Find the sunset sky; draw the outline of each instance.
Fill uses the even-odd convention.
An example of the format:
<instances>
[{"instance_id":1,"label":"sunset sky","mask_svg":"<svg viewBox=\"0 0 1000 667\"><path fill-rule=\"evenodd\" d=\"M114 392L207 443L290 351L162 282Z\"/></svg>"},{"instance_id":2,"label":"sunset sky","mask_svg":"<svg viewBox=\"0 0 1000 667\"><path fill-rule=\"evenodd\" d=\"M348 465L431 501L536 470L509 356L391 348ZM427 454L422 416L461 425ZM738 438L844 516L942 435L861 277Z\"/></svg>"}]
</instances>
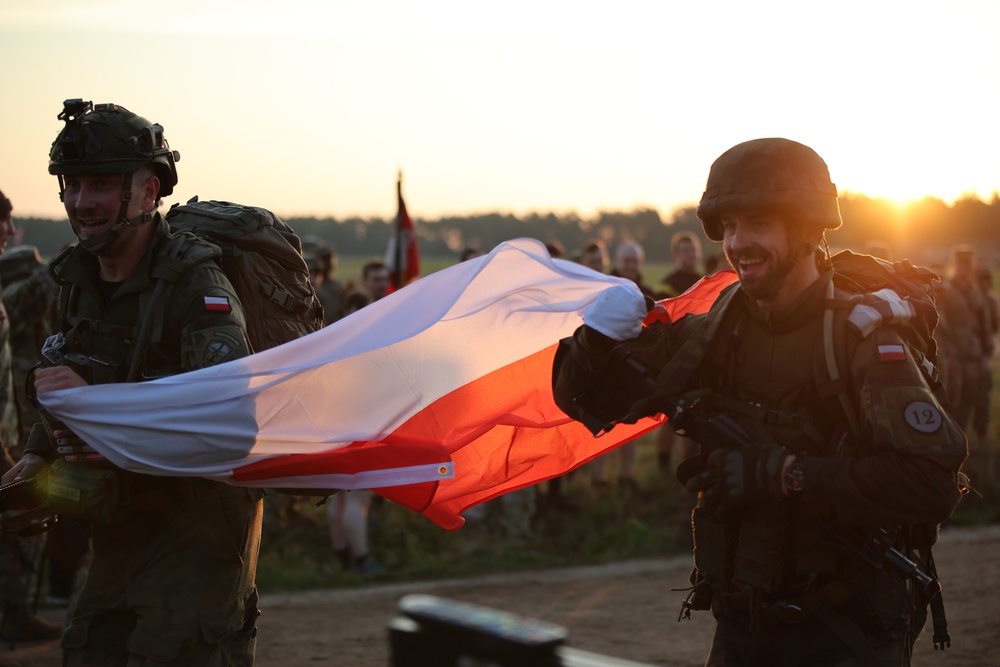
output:
<instances>
[{"instance_id":1,"label":"sunset sky","mask_svg":"<svg viewBox=\"0 0 1000 667\"><path fill-rule=\"evenodd\" d=\"M181 152L180 183L167 204L196 195L268 207L282 215L391 217L395 211L395 173L402 168L408 209L416 218L487 212L593 212L651 206L667 217L675 207L699 200L711 161L734 143L763 136L784 136L811 145L825 158L840 190L902 200L931 195L949 201L972 192L988 200L1000 187L1000 3L995 0L791 2L632 2L423 0L286 0L282 2L187 0L153 3L117 0L0 1L0 80L2 84L0 185L20 216L63 217L55 180L46 170L48 148L62 124L56 118L66 97L118 103L164 126L170 145Z\"/></svg>"}]
</instances>

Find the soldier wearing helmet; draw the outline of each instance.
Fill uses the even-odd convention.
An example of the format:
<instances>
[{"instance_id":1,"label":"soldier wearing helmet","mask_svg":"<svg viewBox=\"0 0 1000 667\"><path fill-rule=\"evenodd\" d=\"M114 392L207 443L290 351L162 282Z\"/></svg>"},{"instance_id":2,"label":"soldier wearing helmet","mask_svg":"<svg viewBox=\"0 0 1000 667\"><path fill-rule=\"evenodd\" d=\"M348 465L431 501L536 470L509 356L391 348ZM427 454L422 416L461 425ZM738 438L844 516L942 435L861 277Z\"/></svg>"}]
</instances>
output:
<instances>
[{"instance_id":1,"label":"soldier wearing helmet","mask_svg":"<svg viewBox=\"0 0 1000 667\"><path fill-rule=\"evenodd\" d=\"M58 177L60 196L78 240L51 262L51 273L60 287L58 327L42 349L49 363L34 370L33 383L36 394L94 384L142 381L210 366L250 354L244 312L231 283L213 259L221 254L218 247L195 238L177 238L158 211L161 198L174 191L178 153L169 148L162 127L115 104L99 104L68 99L58 117L64 124L49 152L49 171ZM22 458L1 478L4 483L46 474L45 502L53 511L90 523L92 555L88 576L63 636L64 664L248 665L253 663L257 593L254 581L262 512L262 492L198 478L161 477L119 469L98 452L99 443L85 442L38 405L42 422L32 427Z\"/></svg>"},{"instance_id":2,"label":"soldier wearing helmet","mask_svg":"<svg viewBox=\"0 0 1000 667\"><path fill-rule=\"evenodd\" d=\"M988 293L982 289L976 276L977 254L975 247L967 244L958 244L951 249L952 276L944 284L939 302L942 324L937 333L943 361L944 379L950 401L951 414L963 429L969 430L975 408L989 377L989 361L994 349L994 333Z\"/></svg>"},{"instance_id":3,"label":"soldier wearing helmet","mask_svg":"<svg viewBox=\"0 0 1000 667\"><path fill-rule=\"evenodd\" d=\"M561 409L590 428L667 412L677 417L677 400L735 423L746 443L699 441L701 452L681 464L677 477L700 499L692 514L695 566L683 611L711 610L718 623L707 665L907 665L914 640L925 622L935 576L919 579L862 554L877 536L881 556L898 553L921 572L934 571L923 552L933 541L935 526L951 515L961 495L957 476L968 451L963 433L940 406L934 372L916 359L900 333L907 320L897 294L851 291L825 253L825 232L841 226L836 190L825 163L813 149L785 138L765 138L737 144L714 161L697 213L709 238L720 243L739 280L724 288L707 312L642 326L647 308L640 292L615 285L583 310L584 325L561 343L555 358L553 395ZM658 390L637 395L615 366L623 352L642 363L656 380ZM946 642L935 621L935 642Z\"/></svg>"}]
</instances>

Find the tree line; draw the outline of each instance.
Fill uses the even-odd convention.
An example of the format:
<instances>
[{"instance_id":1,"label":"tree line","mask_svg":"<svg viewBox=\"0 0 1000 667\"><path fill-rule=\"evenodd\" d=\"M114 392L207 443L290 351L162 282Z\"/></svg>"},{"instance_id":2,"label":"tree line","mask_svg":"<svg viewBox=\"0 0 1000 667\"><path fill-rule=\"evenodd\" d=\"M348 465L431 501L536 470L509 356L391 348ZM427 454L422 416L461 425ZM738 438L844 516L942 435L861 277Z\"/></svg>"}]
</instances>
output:
<instances>
[{"instance_id":1,"label":"tree line","mask_svg":"<svg viewBox=\"0 0 1000 667\"><path fill-rule=\"evenodd\" d=\"M562 244L570 257L588 242L601 239L612 251L620 242L633 241L643 245L648 261L670 262L670 237L678 231L689 231L701 236L707 250L710 245L695 214L696 205L677 208L666 219L652 208L637 208L630 211L602 211L588 218L572 213L532 213L524 215L493 213L414 220L423 257L456 258L468 246L487 252L501 242L522 236ZM892 259L908 258L917 263L946 262L948 247L961 243L976 245L982 261L993 263L1000 259L1000 195L995 193L989 202L970 196L949 204L931 197L902 207L881 199L849 194L839 198L844 227L827 235L830 246L864 251L877 247ZM380 257L384 254L392 228L392 219L309 217L284 219L303 239L335 249L342 256ZM44 257L53 257L63 245L74 240L68 221L15 217L19 243L36 246Z\"/></svg>"}]
</instances>

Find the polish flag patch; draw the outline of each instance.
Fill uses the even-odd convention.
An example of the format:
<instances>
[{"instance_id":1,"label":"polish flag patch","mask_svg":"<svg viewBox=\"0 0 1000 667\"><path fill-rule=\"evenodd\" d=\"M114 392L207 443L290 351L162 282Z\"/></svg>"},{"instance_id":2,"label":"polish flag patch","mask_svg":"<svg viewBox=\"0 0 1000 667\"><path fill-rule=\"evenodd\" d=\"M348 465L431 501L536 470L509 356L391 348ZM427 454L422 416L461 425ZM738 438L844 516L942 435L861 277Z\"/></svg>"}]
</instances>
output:
<instances>
[{"instance_id":1,"label":"polish flag patch","mask_svg":"<svg viewBox=\"0 0 1000 667\"><path fill-rule=\"evenodd\" d=\"M892 344L888 345L878 345L878 354L880 362L903 361L906 359L906 352L904 346L899 344Z\"/></svg>"},{"instance_id":2,"label":"polish flag patch","mask_svg":"<svg viewBox=\"0 0 1000 667\"><path fill-rule=\"evenodd\" d=\"M206 296L204 298L205 309L209 311L224 312L231 312L231 306L228 297Z\"/></svg>"}]
</instances>

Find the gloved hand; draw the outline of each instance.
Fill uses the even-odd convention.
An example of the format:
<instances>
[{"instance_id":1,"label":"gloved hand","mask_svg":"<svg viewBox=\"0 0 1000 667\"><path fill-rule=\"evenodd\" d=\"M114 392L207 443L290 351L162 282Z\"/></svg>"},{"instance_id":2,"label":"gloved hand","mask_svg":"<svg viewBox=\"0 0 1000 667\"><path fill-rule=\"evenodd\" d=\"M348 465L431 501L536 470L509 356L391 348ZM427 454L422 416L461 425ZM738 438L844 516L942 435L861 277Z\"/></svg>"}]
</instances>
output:
<instances>
[{"instance_id":1,"label":"gloved hand","mask_svg":"<svg viewBox=\"0 0 1000 667\"><path fill-rule=\"evenodd\" d=\"M617 341L624 341L635 337L641 332L643 320L648 312L645 298L637 288L620 285L614 285L600 293L597 299L584 310L584 323L593 329Z\"/></svg>"},{"instance_id":2,"label":"gloved hand","mask_svg":"<svg viewBox=\"0 0 1000 667\"><path fill-rule=\"evenodd\" d=\"M789 452L779 447L756 447L739 449L721 449L713 451L708 457L706 470L691 478L684 486L690 492L699 494L699 499L708 510L724 516L734 513L757 499L768 496L777 499L784 498L781 478L784 462Z\"/></svg>"}]
</instances>

